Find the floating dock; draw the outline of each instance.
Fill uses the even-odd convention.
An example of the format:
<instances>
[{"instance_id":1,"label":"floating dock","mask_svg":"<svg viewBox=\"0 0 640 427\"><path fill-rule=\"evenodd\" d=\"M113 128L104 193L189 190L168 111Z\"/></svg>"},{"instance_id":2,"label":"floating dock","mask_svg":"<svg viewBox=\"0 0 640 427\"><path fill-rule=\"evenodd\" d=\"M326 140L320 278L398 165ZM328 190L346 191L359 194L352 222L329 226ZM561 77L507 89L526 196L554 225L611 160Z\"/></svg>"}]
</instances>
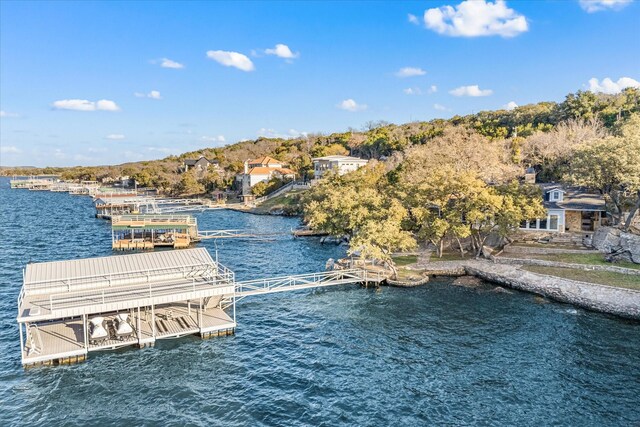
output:
<instances>
[{"instance_id":1,"label":"floating dock","mask_svg":"<svg viewBox=\"0 0 640 427\"><path fill-rule=\"evenodd\" d=\"M148 250L160 247L167 247L177 249L187 248L193 243L199 240L198 236L197 219L190 215L117 215L112 218L112 249L117 250Z\"/></svg>"},{"instance_id":2,"label":"floating dock","mask_svg":"<svg viewBox=\"0 0 640 427\"><path fill-rule=\"evenodd\" d=\"M212 259L205 248L190 249L29 264L24 271L23 285L17 301L21 357L23 366L67 364L84 361L91 352L130 346L152 346L157 340L196 334L204 338L233 334L236 327L236 301L244 297L325 286L362 283L380 283L386 275L361 269L338 270L236 282L233 272Z\"/></svg>"}]
</instances>

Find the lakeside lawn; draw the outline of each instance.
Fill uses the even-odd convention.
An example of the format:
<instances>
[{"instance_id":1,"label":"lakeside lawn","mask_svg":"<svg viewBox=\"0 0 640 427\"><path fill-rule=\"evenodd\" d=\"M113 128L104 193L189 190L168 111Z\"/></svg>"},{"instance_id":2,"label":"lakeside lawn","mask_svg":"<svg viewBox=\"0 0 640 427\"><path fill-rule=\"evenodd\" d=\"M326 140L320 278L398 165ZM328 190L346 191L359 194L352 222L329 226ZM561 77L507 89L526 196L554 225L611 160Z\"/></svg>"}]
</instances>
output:
<instances>
[{"instance_id":1,"label":"lakeside lawn","mask_svg":"<svg viewBox=\"0 0 640 427\"><path fill-rule=\"evenodd\" d=\"M393 259L397 267L403 267L408 265L415 264L417 261L417 255L402 255L400 256L394 256Z\"/></svg>"},{"instance_id":2,"label":"lakeside lawn","mask_svg":"<svg viewBox=\"0 0 640 427\"><path fill-rule=\"evenodd\" d=\"M287 210L292 212L297 210L299 202L299 196L305 190L293 190L280 195L275 197L262 203L253 209L253 213L268 213L272 210L277 209Z\"/></svg>"},{"instance_id":3,"label":"lakeside lawn","mask_svg":"<svg viewBox=\"0 0 640 427\"><path fill-rule=\"evenodd\" d=\"M521 269L535 273L548 275L573 280L585 282L612 286L631 289L640 291L640 276L606 271L602 271L584 270L568 268L531 265L526 265Z\"/></svg>"},{"instance_id":4,"label":"lakeside lawn","mask_svg":"<svg viewBox=\"0 0 640 427\"><path fill-rule=\"evenodd\" d=\"M504 257L512 258L527 259L535 259L558 262L591 265L611 266L622 267L632 269L640 270L640 264L636 264L631 262L619 262L613 263L605 260L605 255L600 253L587 253L583 254L575 253L558 253L556 254L508 254Z\"/></svg>"}]
</instances>

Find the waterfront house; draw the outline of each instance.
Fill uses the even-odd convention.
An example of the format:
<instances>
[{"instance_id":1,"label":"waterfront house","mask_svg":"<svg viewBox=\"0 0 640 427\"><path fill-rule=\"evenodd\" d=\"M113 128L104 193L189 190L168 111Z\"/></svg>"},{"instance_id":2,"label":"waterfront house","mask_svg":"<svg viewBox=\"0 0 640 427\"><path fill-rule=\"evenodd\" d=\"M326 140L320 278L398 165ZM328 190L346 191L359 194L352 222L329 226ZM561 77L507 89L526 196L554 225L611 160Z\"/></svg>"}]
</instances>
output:
<instances>
[{"instance_id":1,"label":"waterfront house","mask_svg":"<svg viewBox=\"0 0 640 427\"><path fill-rule=\"evenodd\" d=\"M563 232L577 233L592 232L598 229L606 217L606 209L604 197L600 194L581 187L571 187L552 183L536 184L541 188L544 200L543 204L547 211L547 218L540 218L522 222L519 230L565 233Z\"/></svg>"},{"instance_id":2,"label":"waterfront house","mask_svg":"<svg viewBox=\"0 0 640 427\"><path fill-rule=\"evenodd\" d=\"M314 167L314 178L318 179L322 178L323 174L330 170L335 170L340 175L356 170L368 163L368 160L355 157L338 155L332 155L315 158L312 159Z\"/></svg>"},{"instance_id":3,"label":"waterfront house","mask_svg":"<svg viewBox=\"0 0 640 427\"><path fill-rule=\"evenodd\" d=\"M195 171L196 174L204 174L210 167L217 168L219 167L219 162L216 160L210 160L203 156L201 156L197 159L185 159L183 165L182 171L186 172L191 169Z\"/></svg>"},{"instance_id":4,"label":"waterfront house","mask_svg":"<svg viewBox=\"0 0 640 427\"><path fill-rule=\"evenodd\" d=\"M295 172L288 168L284 167L283 163L269 156L265 156L254 160L248 160L244 162L244 173L236 175L236 181L241 185L243 190L250 188L261 182L266 182L275 177L286 179L295 179Z\"/></svg>"}]
</instances>

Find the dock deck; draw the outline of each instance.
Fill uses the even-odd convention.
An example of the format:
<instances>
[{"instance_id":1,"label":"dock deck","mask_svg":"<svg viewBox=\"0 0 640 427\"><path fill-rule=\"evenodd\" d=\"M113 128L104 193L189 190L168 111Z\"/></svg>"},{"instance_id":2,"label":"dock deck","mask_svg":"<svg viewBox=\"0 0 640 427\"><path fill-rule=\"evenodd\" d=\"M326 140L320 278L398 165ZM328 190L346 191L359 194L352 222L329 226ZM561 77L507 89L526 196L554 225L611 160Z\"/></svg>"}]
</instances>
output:
<instances>
[{"instance_id":1,"label":"dock deck","mask_svg":"<svg viewBox=\"0 0 640 427\"><path fill-rule=\"evenodd\" d=\"M186 248L199 239L197 224L197 219L190 215L172 215L148 214L146 215L117 215L112 217L112 249L117 250L149 250L158 247L170 247L176 249Z\"/></svg>"},{"instance_id":2,"label":"dock deck","mask_svg":"<svg viewBox=\"0 0 640 427\"><path fill-rule=\"evenodd\" d=\"M157 339L170 338L197 333L204 337L235 330L235 289L233 272L212 260L205 248L175 251L31 264L26 267L24 282L18 301L18 320L20 331L23 364L54 364L84 360L88 352L130 345L152 345ZM117 337L115 317L119 314L125 314L132 331L129 335ZM103 319L102 323L108 334L97 340L92 337L90 323L98 317Z\"/></svg>"}]
</instances>

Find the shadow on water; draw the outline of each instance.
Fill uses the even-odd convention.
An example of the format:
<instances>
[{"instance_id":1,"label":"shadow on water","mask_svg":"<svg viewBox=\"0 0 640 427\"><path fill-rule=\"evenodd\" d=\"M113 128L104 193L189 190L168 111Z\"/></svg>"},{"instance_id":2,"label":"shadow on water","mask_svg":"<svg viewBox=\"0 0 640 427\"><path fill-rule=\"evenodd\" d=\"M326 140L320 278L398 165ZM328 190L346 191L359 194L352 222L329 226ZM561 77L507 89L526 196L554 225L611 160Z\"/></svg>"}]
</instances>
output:
<instances>
[{"instance_id":1,"label":"shadow on water","mask_svg":"<svg viewBox=\"0 0 640 427\"><path fill-rule=\"evenodd\" d=\"M91 199L57 193L9 190L7 179L0 182L0 314L0 425L9 425L301 425L588 425L640 425L640 331L638 323L592 313L518 292L496 292L492 285L476 289L453 286L446 280L433 281L427 286L411 289L390 288L364 289L354 285L244 298L237 306L237 335L207 340L192 337L158 342L155 348L120 350L91 354L86 364L25 370L20 367L15 303L21 283L21 269L27 262L111 255L109 223L93 218ZM321 245L317 239L294 239L285 233L298 225L298 219L251 215L227 211L213 211L197 214L201 229L241 229L284 233L269 241L237 240L201 243L214 255L217 248L220 261L235 271L239 280L322 270L327 259L342 256L345 248Z\"/></svg>"}]
</instances>

